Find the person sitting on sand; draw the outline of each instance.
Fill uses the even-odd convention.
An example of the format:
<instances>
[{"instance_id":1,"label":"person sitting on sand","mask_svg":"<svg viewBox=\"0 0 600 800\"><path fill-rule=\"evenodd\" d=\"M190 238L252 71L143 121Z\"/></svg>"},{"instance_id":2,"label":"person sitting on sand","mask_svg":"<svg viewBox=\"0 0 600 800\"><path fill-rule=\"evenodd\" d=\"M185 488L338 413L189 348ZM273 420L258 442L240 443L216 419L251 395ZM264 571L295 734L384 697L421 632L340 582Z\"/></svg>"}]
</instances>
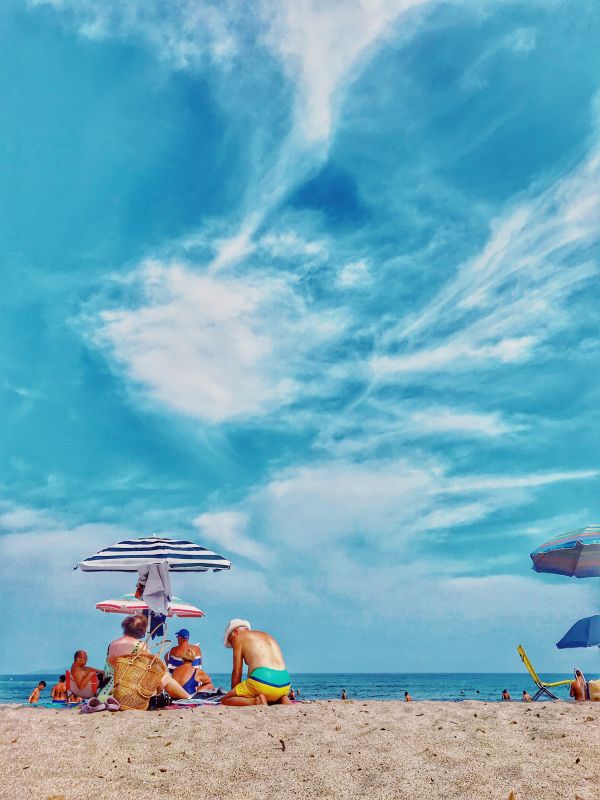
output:
<instances>
[{"instance_id":1,"label":"person sitting on sand","mask_svg":"<svg viewBox=\"0 0 600 800\"><path fill-rule=\"evenodd\" d=\"M38 703L40 698L41 693L46 686L46 682L42 680L38 683L37 687L33 690L28 699L28 703L33 704Z\"/></svg>"},{"instance_id":2,"label":"person sitting on sand","mask_svg":"<svg viewBox=\"0 0 600 800\"><path fill-rule=\"evenodd\" d=\"M57 683L52 687L51 692L51 698L52 702L57 703L63 703L67 701L66 675L60 675Z\"/></svg>"},{"instance_id":3,"label":"person sitting on sand","mask_svg":"<svg viewBox=\"0 0 600 800\"><path fill-rule=\"evenodd\" d=\"M588 699L587 690L587 686L585 678L581 670L575 668L575 680L571 683L570 690L570 697L574 698L576 702L586 701Z\"/></svg>"},{"instance_id":4,"label":"person sitting on sand","mask_svg":"<svg viewBox=\"0 0 600 800\"><path fill-rule=\"evenodd\" d=\"M214 689L211 679L203 669L195 666L197 655L196 650L189 646L180 652L181 665L177 666L172 673L172 678L186 691L193 695L197 691L209 691Z\"/></svg>"},{"instance_id":5,"label":"person sitting on sand","mask_svg":"<svg viewBox=\"0 0 600 800\"><path fill-rule=\"evenodd\" d=\"M296 695L294 690L293 687L290 687L289 695L288 695L290 700L293 701L297 700L296 699Z\"/></svg>"},{"instance_id":6,"label":"person sitting on sand","mask_svg":"<svg viewBox=\"0 0 600 800\"><path fill-rule=\"evenodd\" d=\"M413 699L407 691L406 690L404 694L405 696L405 702L413 702Z\"/></svg>"},{"instance_id":7,"label":"person sitting on sand","mask_svg":"<svg viewBox=\"0 0 600 800\"><path fill-rule=\"evenodd\" d=\"M123 636L111 642L108 648L105 671L108 680L99 693L99 699L105 703L114 690L114 669L118 657L131 654L148 648L142 640L146 635L148 619L140 614L127 617L122 621ZM162 688L166 690L174 699L189 699L190 695L174 680L165 667L165 672L161 681Z\"/></svg>"},{"instance_id":8,"label":"person sitting on sand","mask_svg":"<svg viewBox=\"0 0 600 800\"><path fill-rule=\"evenodd\" d=\"M203 662L201 649L199 644L189 644L190 633L188 629L183 628L175 633L179 643L171 649L168 654L166 660L168 669L172 674L175 669L183 664L182 655L185 650L192 649L194 652L194 658L193 665L196 667L201 667Z\"/></svg>"},{"instance_id":9,"label":"person sitting on sand","mask_svg":"<svg viewBox=\"0 0 600 800\"><path fill-rule=\"evenodd\" d=\"M507 689L504 689L502 693L502 700L505 701L509 701L512 699Z\"/></svg>"},{"instance_id":10,"label":"person sitting on sand","mask_svg":"<svg viewBox=\"0 0 600 800\"><path fill-rule=\"evenodd\" d=\"M233 706L262 705L279 703L284 704L292 704L288 696L290 689L290 680L280 647L274 638L262 631L253 631L248 620L235 619L230 621L225 631L224 638L225 647L233 649L233 665L231 681L231 690L222 698L221 703ZM247 679L242 682L242 674L244 662L247 666L248 672Z\"/></svg>"},{"instance_id":11,"label":"person sitting on sand","mask_svg":"<svg viewBox=\"0 0 600 800\"><path fill-rule=\"evenodd\" d=\"M74 661L71 667L71 675L79 690L85 692L85 688L89 686L93 693L97 690L98 678L103 675L103 671L93 667L87 666L88 653L83 650L77 650L74 655Z\"/></svg>"},{"instance_id":12,"label":"person sitting on sand","mask_svg":"<svg viewBox=\"0 0 600 800\"><path fill-rule=\"evenodd\" d=\"M522 697L522 701L525 702L532 702L532 699L528 692L525 690L523 690Z\"/></svg>"}]
</instances>

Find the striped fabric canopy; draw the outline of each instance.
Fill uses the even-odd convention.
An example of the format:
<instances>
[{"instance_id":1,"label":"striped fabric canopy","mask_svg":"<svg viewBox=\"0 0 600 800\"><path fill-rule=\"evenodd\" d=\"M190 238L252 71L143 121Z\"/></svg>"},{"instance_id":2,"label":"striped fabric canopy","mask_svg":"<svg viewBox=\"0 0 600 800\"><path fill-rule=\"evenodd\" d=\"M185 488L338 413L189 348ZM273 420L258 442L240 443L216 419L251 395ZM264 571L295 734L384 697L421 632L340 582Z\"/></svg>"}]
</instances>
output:
<instances>
[{"instance_id":1,"label":"striped fabric canopy","mask_svg":"<svg viewBox=\"0 0 600 800\"><path fill-rule=\"evenodd\" d=\"M533 569L538 572L551 573L579 577L600 577L600 524L594 524L585 528L555 537L542 545L531 553L533 564Z\"/></svg>"},{"instance_id":2,"label":"striped fabric canopy","mask_svg":"<svg viewBox=\"0 0 600 800\"><path fill-rule=\"evenodd\" d=\"M170 572L200 572L229 570L231 565L230 561L215 553L195 543L183 540L157 537L124 540L104 549L80 562L77 566L84 571L106 571L137 572L138 567L161 562L168 562Z\"/></svg>"},{"instance_id":3,"label":"striped fabric canopy","mask_svg":"<svg viewBox=\"0 0 600 800\"><path fill-rule=\"evenodd\" d=\"M100 602L96 604L96 609L109 613L132 614L139 614L148 610L148 605L142 600L137 598L132 594L128 594L121 597L108 599ZM185 618L200 618L204 616L204 612L200 609L192 605L187 603L176 597L172 597L167 615L169 617L175 616Z\"/></svg>"}]
</instances>

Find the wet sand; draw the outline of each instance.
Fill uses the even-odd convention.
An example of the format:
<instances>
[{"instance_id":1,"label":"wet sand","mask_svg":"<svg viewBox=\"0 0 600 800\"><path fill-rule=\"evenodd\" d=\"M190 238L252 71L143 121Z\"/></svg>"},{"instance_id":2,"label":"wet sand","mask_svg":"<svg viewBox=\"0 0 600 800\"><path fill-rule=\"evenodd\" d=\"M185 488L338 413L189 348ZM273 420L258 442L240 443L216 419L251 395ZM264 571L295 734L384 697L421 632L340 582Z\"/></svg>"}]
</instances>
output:
<instances>
[{"instance_id":1,"label":"wet sand","mask_svg":"<svg viewBox=\"0 0 600 800\"><path fill-rule=\"evenodd\" d=\"M478 703L324 701L284 707L237 709L219 707L180 711L102 713L83 716L76 711L0 706L0 798L87 800L146 800L156 796L170 800L257 798L372 798L507 800L512 790L516 800L593 800L600 797L600 703Z\"/></svg>"}]
</instances>

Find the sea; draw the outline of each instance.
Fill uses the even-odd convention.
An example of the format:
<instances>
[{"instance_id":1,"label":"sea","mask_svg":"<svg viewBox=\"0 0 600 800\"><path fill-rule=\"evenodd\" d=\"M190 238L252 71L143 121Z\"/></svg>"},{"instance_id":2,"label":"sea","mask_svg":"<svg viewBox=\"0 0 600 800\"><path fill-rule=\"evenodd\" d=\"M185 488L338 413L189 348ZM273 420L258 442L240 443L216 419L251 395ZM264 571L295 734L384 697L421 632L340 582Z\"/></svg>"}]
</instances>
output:
<instances>
[{"instance_id":1,"label":"sea","mask_svg":"<svg viewBox=\"0 0 600 800\"><path fill-rule=\"evenodd\" d=\"M439 700L453 702L468 700L477 700L489 702L500 701L503 689L507 689L514 700L520 700L524 689L533 695L535 688L526 672L513 673L301 673L292 675L292 685L300 700L339 700L344 689L349 700L403 700L405 691L409 692L414 700ZM26 703L30 693L40 680L47 681L47 687L42 696L40 704L49 703L50 688L58 679L57 673L22 675L0 675L0 704L17 703ZM211 676L215 686L229 687L230 673L216 673ZM563 680L569 676L544 673L539 677L548 682ZM561 698L568 699L569 686L556 688L556 694Z\"/></svg>"}]
</instances>

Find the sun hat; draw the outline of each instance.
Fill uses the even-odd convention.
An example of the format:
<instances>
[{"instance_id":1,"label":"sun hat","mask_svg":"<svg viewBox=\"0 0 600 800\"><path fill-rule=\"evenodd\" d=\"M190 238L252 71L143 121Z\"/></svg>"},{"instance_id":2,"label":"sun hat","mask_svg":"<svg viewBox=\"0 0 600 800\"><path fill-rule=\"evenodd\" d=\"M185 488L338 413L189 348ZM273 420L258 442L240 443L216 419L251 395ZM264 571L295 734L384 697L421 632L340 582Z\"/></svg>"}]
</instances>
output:
<instances>
[{"instance_id":1,"label":"sun hat","mask_svg":"<svg viewBox=\"0 0 600 800\"><path fill-rule=\"evenodd\" d=\"M182 638L189 639L190 637L190 633L188 629L183 628L178 631L177 631L175 635Z\"/></svg>"},{"instance_id":2,"label":"sun hat","mask_svg":"<svg viewBox=\"0 0 600 800\"><path fill-rule=\"evenodd\" d=\"M250 623L246 620L240 619L232 619L229 623L225 631L224 638L224 644L226 648L232 648L232 645L228 643L229 637L234 630L240 627L244 627L250 630L252 630Z\"/></svg>"}]
</instances>

